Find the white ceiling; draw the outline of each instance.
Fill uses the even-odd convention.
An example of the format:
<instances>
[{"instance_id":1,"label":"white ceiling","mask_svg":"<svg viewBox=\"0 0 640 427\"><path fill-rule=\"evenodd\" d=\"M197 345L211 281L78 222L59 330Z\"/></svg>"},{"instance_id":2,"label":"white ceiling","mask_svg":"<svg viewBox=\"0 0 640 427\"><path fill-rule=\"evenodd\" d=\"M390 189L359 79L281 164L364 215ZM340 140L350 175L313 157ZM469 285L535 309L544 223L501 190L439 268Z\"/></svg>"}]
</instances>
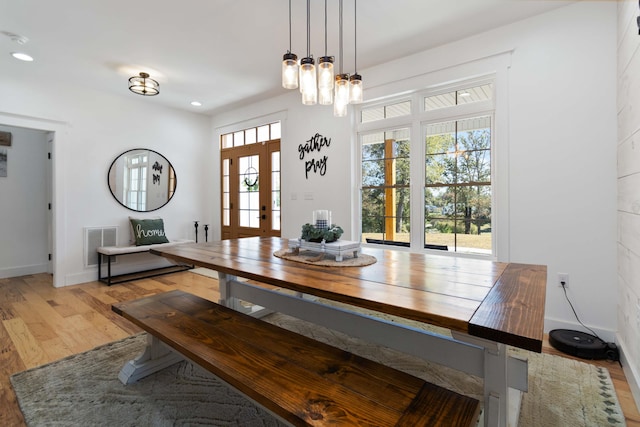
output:
<instances>
[{"instance_id":1,"label":"white ceiling","mask_svg":"<svg viewBox=\"0 0 640 427\"><path fill-rule=\"evenodd\" d=\"M138 0L0 0L0 31L15 33L30 39L23 46L0 34L0 78L17 74L51 83L69 83L123 96L140 97L127 90L127 78L145 70L160 82L160 94L145 101L209 115L229 106L238 106L286 92L280 85L280 62L288 47L288 0ZM550 0L360 0L357 4L358 71L382 63L572 3L568 1ZM293 51L300 58L306 55L306 1L292 0ZM311 52L315 58L324 55L324 1L311 0ZM344 0L344 72L353 72L354 62L353 44L354 0ZM338 0L328 0L329 54L338 57ZM14 60L9 54L15 51L24 51L36 59L29 63ZM202 107L190 106L192 100L202 101ZM361 73L366 86L366 73Z\"/></svg>"}]
</instances>

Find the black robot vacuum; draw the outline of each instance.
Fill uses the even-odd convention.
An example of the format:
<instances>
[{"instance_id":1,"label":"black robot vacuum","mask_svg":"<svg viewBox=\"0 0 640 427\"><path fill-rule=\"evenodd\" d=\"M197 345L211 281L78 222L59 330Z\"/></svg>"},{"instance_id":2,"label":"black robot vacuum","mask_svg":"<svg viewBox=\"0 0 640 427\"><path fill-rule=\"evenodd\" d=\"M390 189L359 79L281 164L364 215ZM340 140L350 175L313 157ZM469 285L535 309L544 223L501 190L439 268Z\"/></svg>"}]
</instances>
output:
<instances>
[{"instance_id":1,"label":"black robot vacuum","mask_svg":"<svg viewBox=\"0 0 640 427\"><path fill-rule=\"evenodd\" d=\"M592 360L598 360L605 359L613 361L619 361L619 355L617 347L614 343L607 343L598 337L583 332L563 329L556 329L549 332L549 341L551 346L564 353L580 358Z\"/></svg>"}]
</instances>

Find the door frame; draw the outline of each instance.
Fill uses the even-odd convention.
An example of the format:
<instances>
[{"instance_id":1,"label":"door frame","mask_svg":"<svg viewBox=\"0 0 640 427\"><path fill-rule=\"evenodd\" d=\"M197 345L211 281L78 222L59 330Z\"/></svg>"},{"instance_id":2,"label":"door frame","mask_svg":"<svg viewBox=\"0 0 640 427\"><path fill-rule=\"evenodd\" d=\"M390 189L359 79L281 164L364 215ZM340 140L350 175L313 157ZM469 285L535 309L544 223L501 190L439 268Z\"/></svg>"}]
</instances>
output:
<instances>
[{"instance_id":1,"label":"door frame","mask_svg":"<svg viewBox=\"0 0 640 427\"><path fill-rule=\"evenodd\" d=\"M236 147L220 149L220 181L221 185L220 226L222 240L236 238L258 236L265 237L272 236L281 237L281 223L279 229L273 229L272 224L273 207L272 170L272 154L280 151L281 139L273 139L273 140ZM260 228L240 227L239 208L240 181L239 158L253 155L260 156L258 176L259 181ZM225 160L229 161L228 169L229 175L229 224L225 225L225 165ZM277 170L281 172L281 165L278 165Z\"/></svg>"}]
</instances>

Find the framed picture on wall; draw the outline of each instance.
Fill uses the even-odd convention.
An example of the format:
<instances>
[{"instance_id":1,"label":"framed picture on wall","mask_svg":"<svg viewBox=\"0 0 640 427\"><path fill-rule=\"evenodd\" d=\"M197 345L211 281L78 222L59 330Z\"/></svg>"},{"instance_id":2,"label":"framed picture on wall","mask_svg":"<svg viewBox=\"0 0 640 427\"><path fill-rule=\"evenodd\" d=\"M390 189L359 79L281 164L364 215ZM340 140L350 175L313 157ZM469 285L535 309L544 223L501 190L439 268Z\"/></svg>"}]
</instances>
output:
<instances>
[{"instance_id":1,"label":"framed picture on wall","mask_svg":"<svg viewBox=\"0 0 640 427\"><path fill-rule=\"evenodd\" d=\"M0 148L0 177L7 177L7 149L3 148Z\"/></svg>"},{"instance_id":2,"label":"framed picture on wall","mask_svg":"<svg viewBox=\"0 0 640 427\"><path fill-rule=\"evenodd\" d=\"M0 131L0 146L11 146L12 134L9 132Z\"/></svg>"}]
</instances>

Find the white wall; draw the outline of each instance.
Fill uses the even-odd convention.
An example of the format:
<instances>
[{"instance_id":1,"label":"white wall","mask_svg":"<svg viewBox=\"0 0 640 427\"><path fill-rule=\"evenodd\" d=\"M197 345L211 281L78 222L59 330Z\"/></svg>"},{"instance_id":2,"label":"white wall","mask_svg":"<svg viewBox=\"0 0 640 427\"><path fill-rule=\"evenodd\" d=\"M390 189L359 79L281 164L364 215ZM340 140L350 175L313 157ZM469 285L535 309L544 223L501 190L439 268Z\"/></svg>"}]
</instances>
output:
<instances>
[{"instance_id":1,"label":"white wall","mask_svg":"<svg viewBox=\"0 0 640 427\"><path fill-rule=\"evenodd\" d=\"M625 356L623 363L625 373L634 395L637 404L640 408L640 143L640 81L637 77L640 73L640 38L636 22L638 7L635 1L618 2L618 145L617 149L618 161L618 257L618 330L617 339Z\"/></svg>"},{"instance_id":2,"label":"white wall","mask_svg":"<svg viewBox=\"0 0 640 427\"><path fill-rule=\"evenodd\" d=\"M0 146L0 149L7 151L8 159L7 177L0 177L0 278L47 272L49 263L48 258L49 249L48 192L49 178L47 160L48 145L46 132L14 127L0 126L0 131L12 133L12 143L10 147Z\"/></svg>"},{"instance_id":3,"label":"white wall","mask_svg":"<svg viewBox=\"0 0 640 427\"><path fill-rule=\"evenodd\" d=\"M208 173L212 175L210 122L205 116L156 106L152 99L129 93L123 83L123 96L112 96L75 88L44 84L39 86L32 80L14 80L2 79L0 83L0 124L29 127L56 131L53 152L54 220L54 285L61 286L96 280L96 269L84 268L83 237L83 226L119 226L118 241L123 244L129 242L127 219L133 213L114 200L107 186L108 169L114 159L123 151L141 147L153 149L164 155L175 167L177 178L177 188L174 198L164 207L147 215L158 215L164 218L168 238L194 238L193 221L208 216L203 198L209 185ZM120 268L126 268L125 259L121 258Z\"/></svg>"},{"instance_id":4,"label":"white wall","mask_svg":"<svg viewBox=\"0 0 640 427\"><path fill-rule=\"evenodd\" d=\"M499 203L507 204L508 222L504 217L498 226L508 227L509 241L499 259L548 265L546 330L558 327L580 329L557 283L557 272L570 274L569 294L582 321L608 340L613 340L616 329L616 117L615 113L616 51L616 4L612 2L585 2L563 8L362 72L366 87L365 100L406 89L408 82L453 78L470 64L501 53L513 51L503 90L507 90L506 104L498 107L509 118L506 126L507 152L499 167L508 169L506 181L498 184L506 189ZM356 185L350 179L358 165L354 163L354 136L349 119L335 119L325 106L301 106L298 93L286 93L279 97L219 115L213 119L214 127L220 129L241 129L244 121L279 112L287 118L283 126L282 148L283 156L283 237L299 237L301 224L307 223L312 209L332 209L335 223L344 224L359 214L351 201L357 194ZM339 165L331 164L325 177L306 180L297 157L297 145L316 132L332 136L332 144L328 152L331 162L338 159ZM305 201L301 196L308 192L313 193L314 201ZM212 212L219 212L219 199L216 195ZM350 228L346 236L357 236L358 231Z\"/></svg>"}]
</instances>

